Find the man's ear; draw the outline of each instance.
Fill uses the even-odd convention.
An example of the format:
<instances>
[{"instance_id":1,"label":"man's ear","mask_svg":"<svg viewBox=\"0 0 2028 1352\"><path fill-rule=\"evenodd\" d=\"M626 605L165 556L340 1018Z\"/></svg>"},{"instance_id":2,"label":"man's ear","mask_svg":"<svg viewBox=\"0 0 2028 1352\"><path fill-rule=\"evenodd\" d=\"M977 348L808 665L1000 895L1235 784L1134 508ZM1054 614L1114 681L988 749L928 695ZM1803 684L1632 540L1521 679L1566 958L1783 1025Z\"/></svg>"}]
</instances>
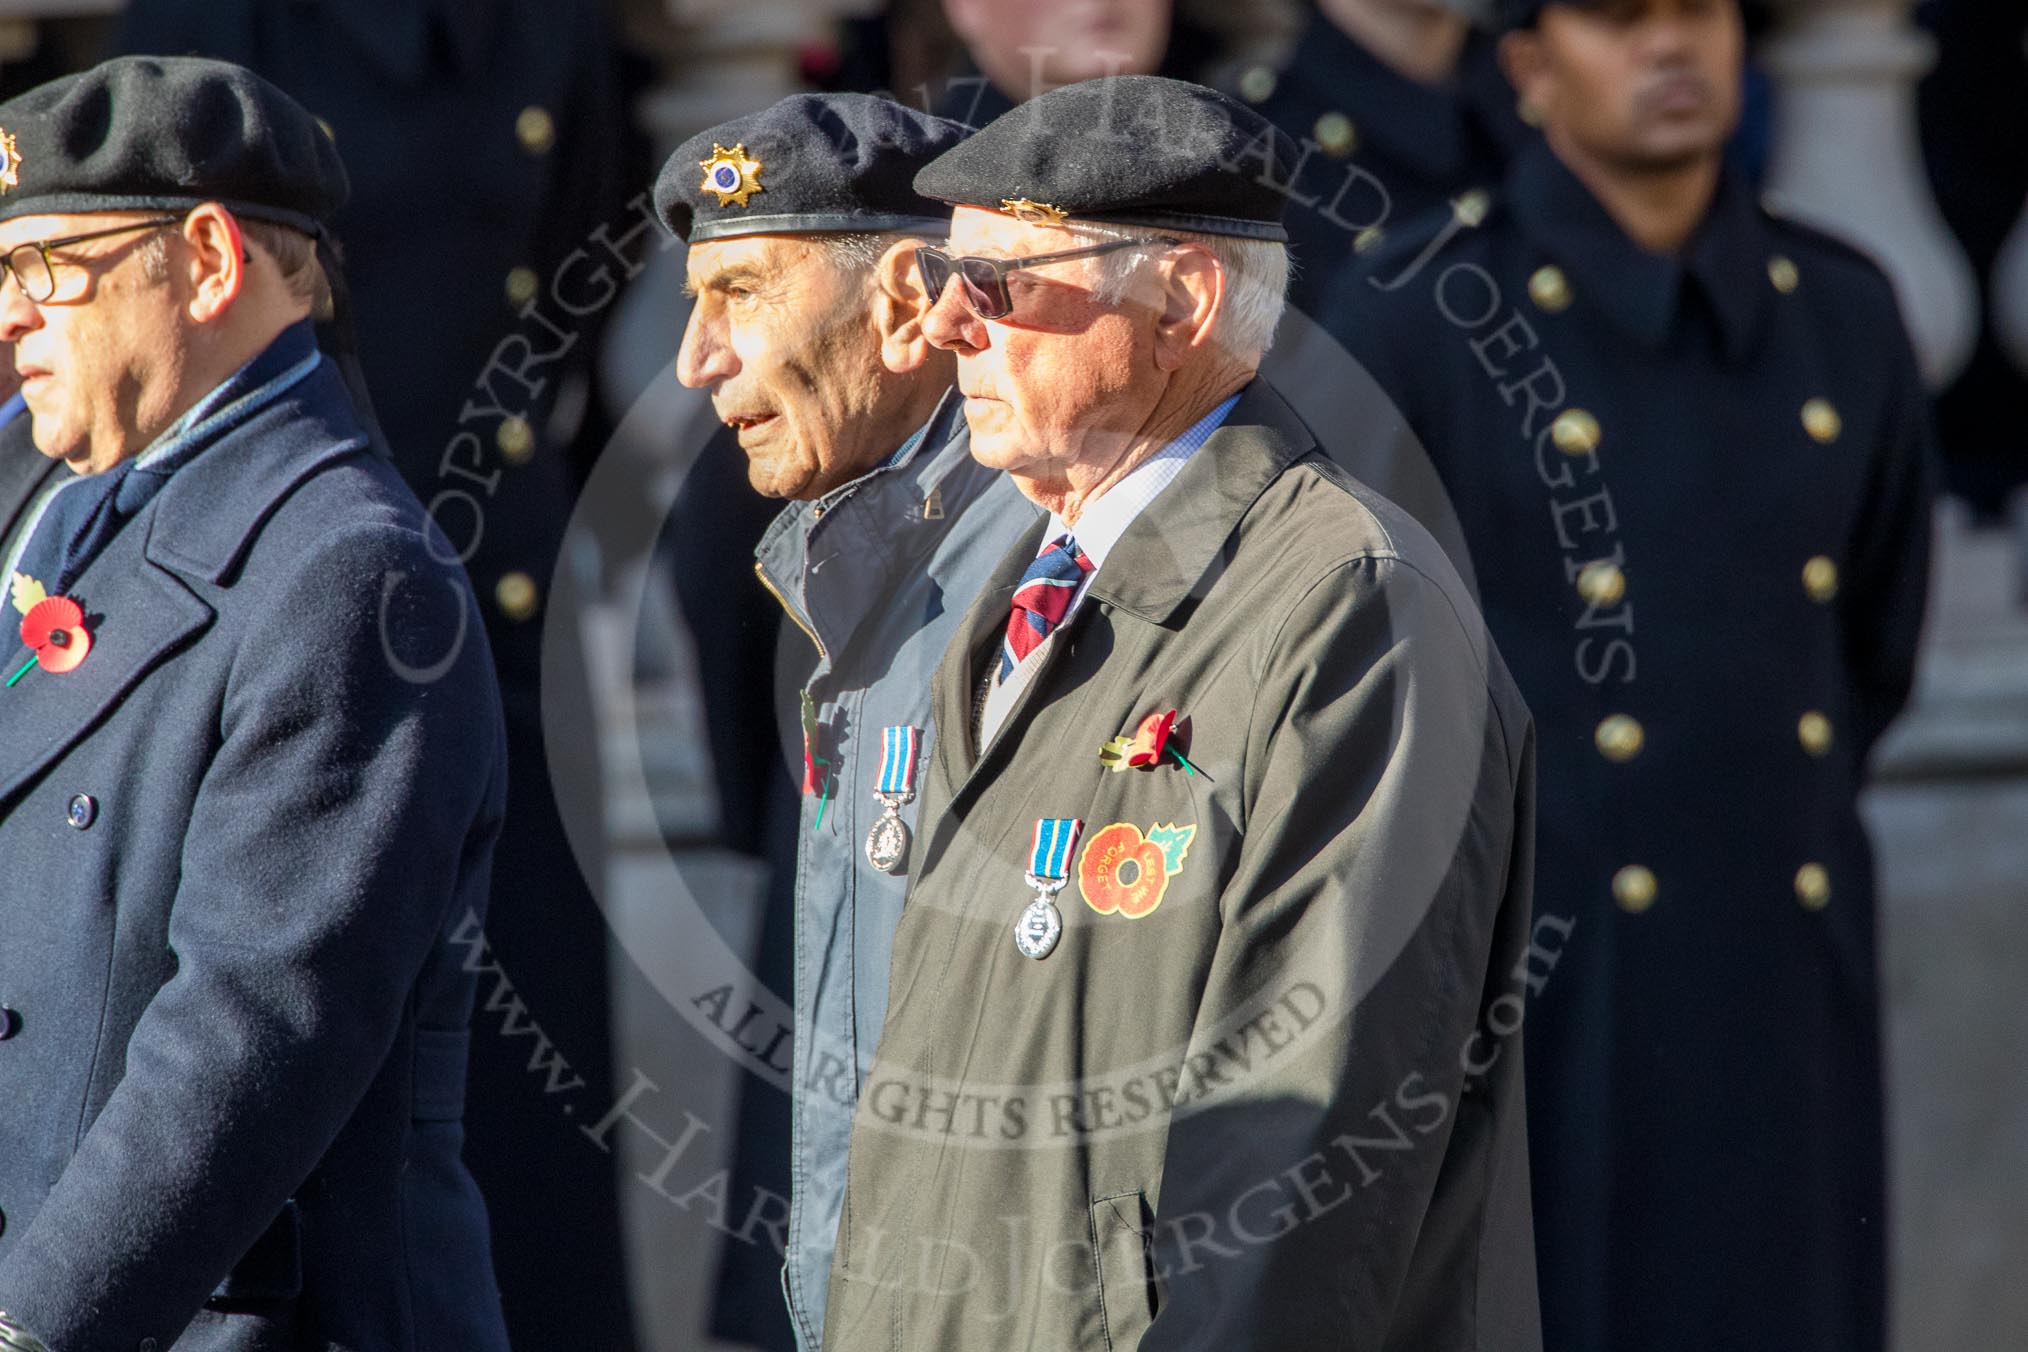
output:
<instances>
[{"instance_id":1,"label":"man's ear","mask_svg":"<svg viewBox=\"0 0 2028 1352\"><path fill-rule=\"evenodd\" d=\"M1162 311L1156 327L1154 359L1159 369L1171 372L1181 367L1194 349L1209 341L1214 325L1224 308L1226 278L1224 268L1212 251L1201 244L1187 243L1176 246L1162 262Z\"/></svg>"},{"instance_id":2,"label":"man's ear","mask_svg":"<svg viewBox=\"0 0 2028 1352\"><path fill-rule=\"evenodd\" d=\"M935 354L923 327L932 304L916 265L915 250L925 244L921 239L907 238L892 243L875 265L874 323L879 334L882 362L893 374L902 375L917 371Z\"/></svg>"},{"instance_id":3,"label":"man's ear","mask_svg":"<svg viewBox=\"0 0 2028 1352\"><path fill-rule=\"evenodd\" d=\"M216 203L205 203L187 214L181 232L188 248L186 266L192 292L188 305L191 318L198 323L210 322L221 316L240 295L247 281L250 258L239 224L228 210Z\"/></svg>"}]
</instances>

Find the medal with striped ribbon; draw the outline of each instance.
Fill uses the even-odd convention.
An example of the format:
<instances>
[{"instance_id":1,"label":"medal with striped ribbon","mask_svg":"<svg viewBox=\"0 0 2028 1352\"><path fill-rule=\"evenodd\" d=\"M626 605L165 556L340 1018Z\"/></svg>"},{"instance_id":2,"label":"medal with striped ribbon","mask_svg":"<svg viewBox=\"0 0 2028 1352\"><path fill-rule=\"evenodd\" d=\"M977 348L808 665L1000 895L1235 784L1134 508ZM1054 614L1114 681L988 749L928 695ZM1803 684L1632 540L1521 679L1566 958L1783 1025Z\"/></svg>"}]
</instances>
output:
<instances>
[{"instance_id":1,"label":"medal with striped ribbon","mask_svg":"<svg viewBox=\"0 0 2028 1352\"><path fill-rule=\"evenodd\" d=\"M1037 891L1035 898L1024 910L1015 927L1014 937L1017 950L1030 959L1040 960L1050 955L1062 934L1062 917L1053 899L1067 884L1069 868L1082 823L1079 819L1042 819L1037 820L1026 882Z\"/></svg>"},{"instance_id":2,"label":"medal with striped ribbon","mask_svg":"<svg viewBox=\"0 0 2028 1352\"><path fill-rule=\"evenodd\" d=\"M910 833L900 814L900 808L912 801L921 734L919 729L910 725L884 728L882 761L874 795L882 805L882 814L870 830L864 846L868 862L877 870L893 874L905 863L910 843Z\"/></svg>"}]
</instances>

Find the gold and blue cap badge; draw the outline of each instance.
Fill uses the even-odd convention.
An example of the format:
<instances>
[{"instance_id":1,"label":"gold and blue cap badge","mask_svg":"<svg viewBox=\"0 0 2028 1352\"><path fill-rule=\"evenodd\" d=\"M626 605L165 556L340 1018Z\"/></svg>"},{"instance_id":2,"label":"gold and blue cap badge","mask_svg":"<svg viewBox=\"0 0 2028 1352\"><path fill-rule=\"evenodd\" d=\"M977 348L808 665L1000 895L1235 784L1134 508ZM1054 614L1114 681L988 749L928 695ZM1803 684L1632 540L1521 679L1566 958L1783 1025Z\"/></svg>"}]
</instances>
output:
<instances>
[{"instance_id":1,"label":"gold and blue cap badge","mask_svg":"<svg viewBox=\"0 0 2028 1352\"><path fill-rule=\"evenodd\" d=\"M759 161L748 157L743 143L736 143L730 151L714 142L711 157L698 161L706 176L698 191L714 194L720 207L735 205L746 208L753 193L765 191L757 176L763 167Z\"/></svg>"},{"instance_id":2,"label":"gold and blue cap badge","mask_svg":"<svg viewBox=\"0 0 2028 1352\"><path fill-rule=\"evenodd\" d=\"M662 225L688 243L755 234L900 233L939 238L949 231L949 208L918 195L912 184L919 169L968 134L965 126L874 96L855 94L805 94L788 97L756 113L709 128L677 147L658 176L652 199Z\"/></svg>"},{"instance_id":3,"label":"gold and blue cap badge","mask_svg":"<svg viewBox=\"0 0 2028 1352\"><path fill-rule=\"evenodd\" d=\"M21 157L15 136L0 128L0 195L4 195L7 189L20 186Z\"/></svg>"}]
</instances>

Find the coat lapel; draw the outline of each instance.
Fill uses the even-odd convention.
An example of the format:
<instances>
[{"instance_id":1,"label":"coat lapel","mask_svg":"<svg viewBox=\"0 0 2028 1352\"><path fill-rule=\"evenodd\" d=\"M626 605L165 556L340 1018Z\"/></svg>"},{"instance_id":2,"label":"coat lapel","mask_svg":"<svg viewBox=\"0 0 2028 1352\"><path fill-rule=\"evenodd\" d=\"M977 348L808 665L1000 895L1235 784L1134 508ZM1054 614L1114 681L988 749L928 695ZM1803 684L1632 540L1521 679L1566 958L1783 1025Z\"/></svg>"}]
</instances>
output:
<instances>
[{"instance_id":1,"label":"coat lapel","mask_svg":"<svg viewBox=\"0 0 2028 1352\"><path fill-rule=\"evenodd\" d=\"M1043 518L1000 562L964 618L932 679L932 702L935 719L937 754L946 784L953 794L971 773L979 758L975 712L977 692L987 671L986 658L998 659L998 635L1004 631L1013 593L1039 547L1048 518Z\"/></svg>"},{"instance_id":2,"label":"coat lapel","mask_svg":"<svg viewBox=\"0 0 2028 1352\"><path fill-rule=\"evenodd\" d=\"M0 766L0 805L8 804L20 790L107 716L144 676L210 624L214 611L174 575L143 558L143 529L123 530L85 573L74 590L86 610L93 645L83 662L73 671L59 675L32 668L13 687L0 687L0 726L10 746ZM5 676L13 676L31 655L11 632Z\"/></svg>"},{"instance_id":3,"label":"coat lapel","mask_svg":"<svg viewBox=\"0 0 2028 1352\"><path fill-rule=\"evenodd\" d=\"M0 686L0 724L9 748L0 762L0 810L31 780L110 714L144 677L212 624L215 612L189 583L226 585L271 512L299 483L332 462L364 451L365 445L338 372L328 359L281 397L221 434L217 442L176 471L152 503L121 528L72 589L86 612L93 648L76 670L60 675L32 669L12 688ZM29 650L0 630L0 649L12 653L0 681L22 668Z\"/></svg>"}]
</instances>

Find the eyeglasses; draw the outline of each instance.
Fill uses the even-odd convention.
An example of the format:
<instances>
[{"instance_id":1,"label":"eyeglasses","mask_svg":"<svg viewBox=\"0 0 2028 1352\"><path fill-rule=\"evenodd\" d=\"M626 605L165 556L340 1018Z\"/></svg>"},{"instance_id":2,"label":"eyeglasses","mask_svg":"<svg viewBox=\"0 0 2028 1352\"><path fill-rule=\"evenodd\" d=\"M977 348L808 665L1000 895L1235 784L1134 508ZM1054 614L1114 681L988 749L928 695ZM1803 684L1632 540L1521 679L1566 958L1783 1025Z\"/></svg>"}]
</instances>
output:
<instances>
[{"instance_id":1,"label":"eyeglasses","mask_svg":"<svg viewBox=\"0 0 2028 1352\"><path fill-rule=\"evenodd\" d=\"M1154 245L1172 245L1179 242L1162 236L1116 240L1083 248L1010 259L995 259L973 256L952 256L934 248L923 247L914 250L919 273L932 305L938 302L945 288L954 277L960 282L960 296L975 315L984 319L1000 319L1012 312L1013 306L1006 279L1007 273L1050 263L1104 254L1127 248Z\"/></svg>"},{"instance_id":2,"label":"eyeglasses","mask_svg":"<svg viewBox=\"0 0 2028 1352\"><path fill-rule=\"evenodd\" d=\"M62 238L28 242L17 246L4 255L5 266L29 300L38 303L48 302L55 295L57 282L51 253L82 242L179 224L182 218L177 215Z\"/></svg>"}]
</instances>

